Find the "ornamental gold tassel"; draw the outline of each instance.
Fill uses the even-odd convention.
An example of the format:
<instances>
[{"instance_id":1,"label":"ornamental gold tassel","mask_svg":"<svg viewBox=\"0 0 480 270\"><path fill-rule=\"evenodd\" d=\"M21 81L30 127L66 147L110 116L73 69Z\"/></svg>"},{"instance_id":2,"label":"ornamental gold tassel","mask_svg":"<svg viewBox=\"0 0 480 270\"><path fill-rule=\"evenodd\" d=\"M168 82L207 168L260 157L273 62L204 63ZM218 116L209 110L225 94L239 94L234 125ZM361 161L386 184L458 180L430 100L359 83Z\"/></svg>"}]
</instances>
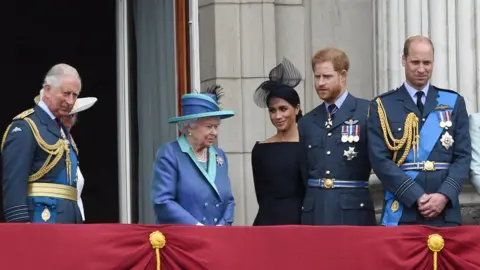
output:
<instances>
[{"instance_id":1,"label":"ornamental gold tassel","mask_svg":"<svg viewBox=\"0 0 480 270\"><path fill-rule=\"evenodd\" d=\"M149 239L153 249L155 249L156 257L156 270L160 270L161 264L160 249L161 249L166 245L166 241L165 237L161 232L157 231L151 233Z\"/></svg>"},{"instance_id":2,"label":"ornamental gold tassel","mask_svg":"<svg viewBox=\"0 0 480 270\"><path fill-rule=\"evenodd\" d=\"M433 268L434 270L438 270L438 253L443 249L445 245L444 240L442 236L438 234L430 234L428 238L427 244L429 249L433 252Z\"/></svg>"},{"instance_id":3,"label":"ornamental gold tassel","mask_svg":"<svg viewBox=\"0 0 480 270\"><path fill-rule=\"evenodd\" d=\"M399 166L404 163L405 159L406 159L411 148L413 147L414 153L414 157L416 160L418 153L419 140L420 138L419 133L419 129L418 118L413 112L408 114L404 124L404 133L402 138L398 139L393 136L391 129L388 123L388 119L384 108L380 98L377 98L376 101L378 105L378 110L379 118L384 138L385 143L390 151L393 151L393 156L392 160L395 162L396 161L398 152L404 147L404 153L396 163Z\"/></svg>"}]
</instances>

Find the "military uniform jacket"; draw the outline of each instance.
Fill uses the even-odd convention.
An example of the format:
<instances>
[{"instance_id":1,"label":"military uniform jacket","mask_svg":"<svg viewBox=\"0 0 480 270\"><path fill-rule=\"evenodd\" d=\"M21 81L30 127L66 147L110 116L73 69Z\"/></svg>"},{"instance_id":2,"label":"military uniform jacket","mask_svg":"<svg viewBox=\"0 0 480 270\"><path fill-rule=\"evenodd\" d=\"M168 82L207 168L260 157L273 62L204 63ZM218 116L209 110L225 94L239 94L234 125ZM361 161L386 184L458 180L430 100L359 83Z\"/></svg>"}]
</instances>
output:
<instances>
[{"instance_id":1,"label":"military uniform jacket","mask_svg":"<svg viewBox=\"0 0 480 270\"><path fill-rule=\"evenodd\" d=\"M471 160L471 145L469 133L469 121L463 97L453 91L430 86L422 115L403 84L402 87L379 96L371 103L370 114L368 122L368 131L370 150L370 157L374 171L382 183L386 191L391 193L395 197L393 203L385 201L384 211L396 212L400 206L403 212L398 223L415 224L440 225L448 223L460 224L461 220L459 200L459 194L462 186L466 181ZM427 171L419 170L418 174L413 180L393 160L393 153L386 144L379 116L377 98L381 100L388 119L388 124L394 137L399 138L403 137L407 115L412 112L418 117L420 131L420 148L425 147L425 141L422 142L422 132L431 133L440 125L436 125L430 130L422 128L430 121L430 117L445 117L439 114L447 107L452 109L450 115L452 125L442 130L431 142L433 146L426 160L416 160L420 162L429 161L449 164L448 169ZM418 211L418 206L416 202L424 193L428 194L435 193L442 193L448 198L449 202L440 216L432 220L425 220ZM451 96L456 97L456 101L450 106L439 104L439 99L442 93L447 93ZM454 140L450 147L446 147L448 135ZM404 154L401 150L397 155L396 161Z\"/></svg>"},{"instance_id":2,"label":"military uniform jacket","mask_svg":"<svg viewBox=\"0 0 480 270\"><path fill-rule=\"evenodd\" d=\"M369 101L357 98L352 95L348 94L342 105L334 115L331 129L325 128L328 117L325 104L320 105L300 119L298 126L300 137L300 141L306 148L308 164L308 176L306 196L302 208L302 223L314 225L376 225L374 208L368 188L326 188L309 186L308 181L318 179L332 179L344 181L361 181L368 186L368 181L371 170L367 146L367 113ZM357 129L358 141L342 141L345 131L352 127Z\"/></svg>"},{"instance_id":3,"label":"military uniform jacket","mask_svg":"<svg viewBox=\"0 0 480 270\"><path fill-rule=\"evenodd\" d=\"M40 216L45 208L49 209L48 223L82 223L82 218L76 201L47 197L27 197L28 192L29 178L40 170L48 158L48 154L38 144L36 135L49 145L53 145L62 138L60 127L40 106L36 105L33 109L27 111L16 117L5 133L2 141L3 181L3 202L5 221L10 222L43 222ZM38 183L47 183L68 184L57 182L66 178L65 153L57 164L37 180L32 181ZM30 119L39 131L35 136L26 119ZM75 187L75 172L72 172L71 186ZM76 161L72 168L76 168ZM51 163L55 156L50 159ZM64 131L69 136L68 131Z\"/></svg>"}]
</instances>

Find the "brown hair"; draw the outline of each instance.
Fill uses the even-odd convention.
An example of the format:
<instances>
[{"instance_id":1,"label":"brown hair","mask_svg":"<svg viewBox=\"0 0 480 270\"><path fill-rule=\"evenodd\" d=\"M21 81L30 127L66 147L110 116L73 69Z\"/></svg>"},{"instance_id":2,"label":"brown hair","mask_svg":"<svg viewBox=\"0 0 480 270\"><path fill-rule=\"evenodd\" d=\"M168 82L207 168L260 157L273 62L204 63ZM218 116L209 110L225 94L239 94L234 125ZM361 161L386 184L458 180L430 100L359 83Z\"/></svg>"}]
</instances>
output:
<instances>
[{"instance_id":1,"label":"brown hair","mask_svg":"<svg viewBox=\"0 0 480 270\"><path fill-rule=\"evenodd\" d=\"M407 57L409 54L409 50L413 42L428 42L430 45L432 49L433 54L434 52L434 46L431 40L427 37L419 35L415 35L417 36L412 36L406 39L404 43L403 54L404 57Z\"/></svg>"},{"instance_id":2,"label":"brown hair","mask_svg":"<svg viewBox=\"0 0 480 270\"><path fill-rule=\"evenodd\" d=\"M337 72L341 72L343 70L348 71L349 69L349 61L348 57L345 52L339 49L331 47L330 47L323 49L316 52L312 58L312 69L314 69L316 64L319 64L325 62L331 62L335 71Z\"/></svg>"}]
</instances>

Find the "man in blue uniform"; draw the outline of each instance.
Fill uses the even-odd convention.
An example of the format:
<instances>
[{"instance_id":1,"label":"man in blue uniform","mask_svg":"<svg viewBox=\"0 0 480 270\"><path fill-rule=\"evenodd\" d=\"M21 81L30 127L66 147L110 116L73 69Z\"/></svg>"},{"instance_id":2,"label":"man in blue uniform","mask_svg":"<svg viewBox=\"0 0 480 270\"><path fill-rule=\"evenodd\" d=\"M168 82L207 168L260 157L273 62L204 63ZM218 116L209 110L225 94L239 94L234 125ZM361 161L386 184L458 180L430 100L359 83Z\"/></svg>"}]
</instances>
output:
<instances>
[{"instance_id":1,"label":"man in blue uniform","mask_svg":"<svg viewBox=\"0 0 480 270\"><path fill-rule=\"evenodd\" d=\"M405 71L406 80L401 87L378 96L371 104L368 123L368 133L372 167L386 190L382 225L391 226L406 224L422 224L434 226L453 226L461 224L460 204L458 195L468 175L471 158L471 151L468 116L463 97L454 91L437 88L429 83L434 65L434 46L428 38L421 36L412 36L405 41L402 61Z\"/></svg>"},{"instance_id":2,"label":"man in blue uniform","mask_svg":"<svg viewBox=\"0 0 480 270\"><path fill-rule=\"evenodd\" d=\"M304 144L308 158L308 171L307 188L302 210L302 224L315 225L376 225L373 203L368 188L368 182L371 170L368 153L367 140L367 113L369 104L367 100L357 98L347 91L347 73L349 69L349 59L343 51L333 48L327 48L317 52L312 59L312 67L315 78L315 88L318 95L324 102L300 119L298 125L300 142Z\"/></svg>"},{"instance_id":3,"label":"man in blue uniform","mask_svg":"<svg viewBox=\"0 0 480 270\"><path fill-rule=\"evenodd\" d=\"M3 197L4 217L7 222L62 223L82 223L82 218L77 204L76 175L78 162L77 157L77 150L71 139L68 131L59 120L70 113L80 91L81 87L80 77L74 68L65 64L57 64L50 69L45 78L43 98L35 107L24 112L15 117L5 132L2 140L3 170Z\"/></svg>"}]
</instances>

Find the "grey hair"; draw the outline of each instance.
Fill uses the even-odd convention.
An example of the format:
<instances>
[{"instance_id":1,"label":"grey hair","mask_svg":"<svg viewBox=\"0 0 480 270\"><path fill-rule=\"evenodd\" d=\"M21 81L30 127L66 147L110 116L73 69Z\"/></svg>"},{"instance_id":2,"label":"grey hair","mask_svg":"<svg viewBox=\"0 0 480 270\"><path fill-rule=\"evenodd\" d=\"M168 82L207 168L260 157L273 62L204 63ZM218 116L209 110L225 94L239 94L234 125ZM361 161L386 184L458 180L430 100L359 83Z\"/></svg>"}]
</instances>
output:
<instances>
[{"instance_id":1,"label":"grey hair","mask_svg":"<svg viewBox=\"0 0 480 270\"><path fill-rule=\"evenodd\" d=\"M50 85L54 88L59 86L61 82L62 77L69 76L70 76L78 78L80 85L80 90L81 88L81 79L77 70L73 67L67 64L66 64L60 63L62 64L57 64L52 67L47 73L44 80L44 85L48 84L49 85Z\"/></svg>"},{"instance_id":2,"label":"grey hair","mask_svg":"<svg viewBox=\"0 0 480 270\"><path fill-rule=\"evenodd\" d=\"M179 132L183 135L187 135L189 131L188 130L189 128L193 128L196 124L197 119L190 119L192 120L187 120L179 122L177 124Z\"/></svg>"}]
</instances>

